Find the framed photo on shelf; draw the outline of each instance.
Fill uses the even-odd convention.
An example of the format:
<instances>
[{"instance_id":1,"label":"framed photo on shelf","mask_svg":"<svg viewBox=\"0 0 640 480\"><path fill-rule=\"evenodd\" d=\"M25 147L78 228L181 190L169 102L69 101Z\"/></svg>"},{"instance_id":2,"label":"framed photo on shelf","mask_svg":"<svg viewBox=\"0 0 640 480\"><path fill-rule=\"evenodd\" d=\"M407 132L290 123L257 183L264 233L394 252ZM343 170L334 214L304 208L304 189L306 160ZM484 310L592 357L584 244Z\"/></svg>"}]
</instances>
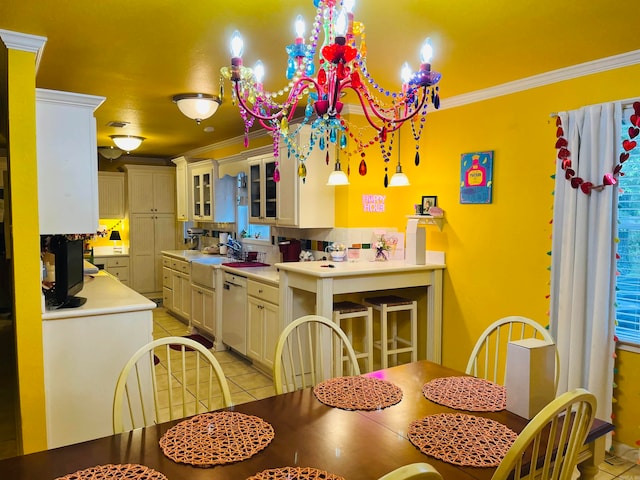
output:
<instances>
[{"instance_id":1,"label":"framed photo on shelf","mask_svg":"<svg viewBox=\"0 0 640 480\"><path fill-rule=\"evenodd\" d=\"M429 213L428 212L429 208L437 206L437 196L422 196L421 209L421 214L425 215Z\"/></svg>"}]
</instances>

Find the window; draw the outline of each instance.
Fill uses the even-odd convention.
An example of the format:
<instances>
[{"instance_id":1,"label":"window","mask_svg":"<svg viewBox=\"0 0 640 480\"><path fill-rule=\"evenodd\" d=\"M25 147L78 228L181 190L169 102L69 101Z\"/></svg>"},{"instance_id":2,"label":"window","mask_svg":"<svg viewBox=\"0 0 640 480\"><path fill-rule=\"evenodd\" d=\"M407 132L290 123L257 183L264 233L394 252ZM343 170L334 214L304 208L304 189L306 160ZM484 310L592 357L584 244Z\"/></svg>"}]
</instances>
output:
<instances>
[{"instance_id":1,"label":"window","mask_svg":"<svg viewBox=\"0 0 640 480\"><path fill-rule=\"evenodd\" d=\"M630 157L624 164L623 172L624 176L619 176L619 185L622 192L619 197L618 214L618 234L619 242L617 250L620 257L617 264L618 275L616 286L616 317L617 321L616 334L621 341L640 344L640 148L636 148L630 152ZM625 109L623 116L622 140L629 139L629 133L631 109ZM639 140L640 136L633 139Z\"/></svg>"}]
</instances>

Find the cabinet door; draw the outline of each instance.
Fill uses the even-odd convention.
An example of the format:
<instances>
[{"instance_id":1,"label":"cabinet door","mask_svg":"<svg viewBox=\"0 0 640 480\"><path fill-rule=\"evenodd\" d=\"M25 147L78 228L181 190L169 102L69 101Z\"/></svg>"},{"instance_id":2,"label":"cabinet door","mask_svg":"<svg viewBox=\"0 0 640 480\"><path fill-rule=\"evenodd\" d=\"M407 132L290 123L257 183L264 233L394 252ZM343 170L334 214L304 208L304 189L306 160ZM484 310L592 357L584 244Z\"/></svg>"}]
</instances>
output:
<instances>
[{"instance_id":1,"label":"cabinet door","mask_svg":"<svg viewBox=\"0 0 640 480\"><path fill-rule=\"evenodd\" d=\"M158 214L153 216L154 220L153 233L154 237L153 241L154 249L154 259L153 263L155 271L155 285L156 287L154 291L159 292L162 287L162 251L173 250L176 248L176 220L174 214Z\"/></svg>"},{"instance_id":2,"label":"cabinet door","mask_svg":"<svg viewBox=\"0 0 640 480\"><path fill-rule=\"evenodd\" d=\"M125 196L124 192L125 184L124 173L108 172L98 172L98 179L99 209L99 218L107 219L124 218L125 214L125 209L124 202Z\"/></svg>"},{"instance_id":3,"label":"cabinet door","mask_svg":"<svg viewBox=\"0 0 640 480\"><path fill-rule=\"evenodd\" d=\"M182 314L185 319L190 320L191 312L191 296L190 277L188 274L180 273L179 275L181 287L180 289Z\"/></svg>"},{"instance_id":4,"label":"cabinet door","mask_svg":"<svg viewBox=\"0 0 640 480\"><path fill-rule=\"evenodd\" d=\"M263 354L263 334L262 330L263 326L263 316L264 302L261 300L251 296L248 296L248 315L247 334L248 338L247 345L247 355L254 360L262 362Z\"/></svg>"},{"instance_id":5,"label":"cabinet door","mask_svg":"<svg viewBox=\"0 0 640 480\"><path fill-rule=\"evenodd\" d=\"M154 212L154 179L151 173L144 171L128 171L128 185L129 183L128 193L129 209L130 213L150 213Z\"/></svg>"},{"instance_id":6,"label":"cabinet door","mask_svg":"<svg viewBox=\"0 0 640 480\"><path fill-rule=\"evenodd\" d=\"M193 286L192 287L192 299L191 322L195 326L207 332L211 335L215 335L215 291L209 289Z\"/></svg>"},{"instance_id":7,"label":"cabinet door","mask_svg":"<svg viewBox=\"0 0 640 480\"><path fill-rule=\"evenodd\" d=\"M277 185L277 225L288 226L296 226L298 221L298 188L297 161L293 158L285 158L279 163L280 181ZM324 198L318 198L317 203L322 206L326 199Z\"/></svg>"},{"instance_id":8,"label":"cabinet door","mask_svg":"<svg viewBox=\"0 0 640 480\"><path fill-rule=\"evenodd\" d=\"M176 217L178 221L188 221L189 219L188 182L187 175L187 163L185 157L179 157L171 161L176 165Z\"/></svg>"},{"instance_id":9,"label":"cabinet door","mask_svg":"<svg viewBox=\"0 0 640 480\"><path fill-rule=\"evenodd\" d=\"M156 291L161 291L162 283L160 279L159 288L156 288L155 246L155 216L148 214L132 214L130 220L130 279L132 288L141 293L148 293ZM161 273L161 263L159 269Z\"/></svg>"},{"instance_id":10,"label":"cabinet door","mask_svg":"<svg viewBox=\"0 0 640 480\"><path fill-rule=\"evenodd\" d=\"M176 182L174 172L153 172L153 200L155 212L160 213L175 214L175 205L176 201L175 196Z\"/></svg>"},{"instance_id":11,"label":"cabinet door","mask_svg":"<svg viewBox=\"0 0 640 480\"><path fill-rule=\"evenodd\" d=\"M265 204L264 217L268 223L273 223L277 216L277 207L278 203L277 192L277 186L278 184L275 180L276 160L272 160L270 161L264 161L264 190Z\"/></svg>"},{"instance_id":12,"label":"cabinet door","mask_svg":"<svg viewBox=\"0 0 640 480\"><path fill-rule=\"evenodd\" d=\"M249 173L248 177L249 185L249 215L251 223L261 223L263 216L263 199L264 195L263 191L262 172L262 162L260 161L253 163L249 162Z\"/></svg>"},{"instance_id":13,"label":"cabinet door","mask_svg":"<svg viewBox=\"0 0 640 480\"><path fill-rule=\"evenodd\" d=\"M202 327L204 315L204 309L203 292L201 288L191 285L191 324L197 327Z\"/></svg>"},{"instance_id":14,"label":"cabinet door","mask_svg":"<svg viewBox=\"0 0 640 480\"><path fill-rule=\"evenodd\" d=\"M264 316L263 325L264 338L262 363L271 369L273 368L274 362L275 350L281 329L279 323L279 306L266 302L265 301L263 311Z\"/></svg>"}]
</instances>

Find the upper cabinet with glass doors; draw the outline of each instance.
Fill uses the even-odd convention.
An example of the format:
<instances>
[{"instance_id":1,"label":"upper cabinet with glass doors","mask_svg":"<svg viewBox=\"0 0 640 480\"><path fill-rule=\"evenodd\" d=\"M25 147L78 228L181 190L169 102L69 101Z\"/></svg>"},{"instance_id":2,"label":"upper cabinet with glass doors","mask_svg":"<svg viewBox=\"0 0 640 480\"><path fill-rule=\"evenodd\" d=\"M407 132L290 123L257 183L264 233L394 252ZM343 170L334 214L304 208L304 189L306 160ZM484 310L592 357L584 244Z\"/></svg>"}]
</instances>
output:
<instances>
[{"instance_id":1,"label":"upper cabinet with glass doors","mask_svg":"<svg viewBox=\"0 0 640 480\"><path fill-rule=\"evenodd\" d=\"M191 220L201 222L235 222L235 213L236 179L227 175L222 178L218 178L218 170L216 162L212 160L207 160L200 162L189 164L190 180Z\"/></svg>"},{"instance_id":2,"label":"upper cabinet with glass doors","mask_svg":"<svg viewBox=\"0 0 640 480\"><path fill-rule=\"evenodd\" d=\"M256 223L275 224L277 208L277 183L274 177L276 166L276 160L272 154L267 154L254 157L248 159L249 171L248 179L249 199L249 219L250 223Z\"/></svg>"}]
</instances>

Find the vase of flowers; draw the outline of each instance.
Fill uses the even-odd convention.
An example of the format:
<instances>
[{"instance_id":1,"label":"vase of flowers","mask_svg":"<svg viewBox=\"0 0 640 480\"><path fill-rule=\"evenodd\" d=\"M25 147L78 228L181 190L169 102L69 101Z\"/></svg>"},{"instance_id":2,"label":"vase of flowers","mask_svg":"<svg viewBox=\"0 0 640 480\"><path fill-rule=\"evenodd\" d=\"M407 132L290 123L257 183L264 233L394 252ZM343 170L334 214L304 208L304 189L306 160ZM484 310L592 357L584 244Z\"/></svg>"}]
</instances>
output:
<instances>
[{"instance_id":1,"label":"vase of flowers","mask_svg":"<svg viewBox=\"0 0 640 480\"><path fill-rule=\"evenodd\" d=\"M390 247L384 236L385 235L378 235L374 243L375 250L375 256L374 261L387 261L389 258L389 253Z\"/></svg>"}]
</instances>

